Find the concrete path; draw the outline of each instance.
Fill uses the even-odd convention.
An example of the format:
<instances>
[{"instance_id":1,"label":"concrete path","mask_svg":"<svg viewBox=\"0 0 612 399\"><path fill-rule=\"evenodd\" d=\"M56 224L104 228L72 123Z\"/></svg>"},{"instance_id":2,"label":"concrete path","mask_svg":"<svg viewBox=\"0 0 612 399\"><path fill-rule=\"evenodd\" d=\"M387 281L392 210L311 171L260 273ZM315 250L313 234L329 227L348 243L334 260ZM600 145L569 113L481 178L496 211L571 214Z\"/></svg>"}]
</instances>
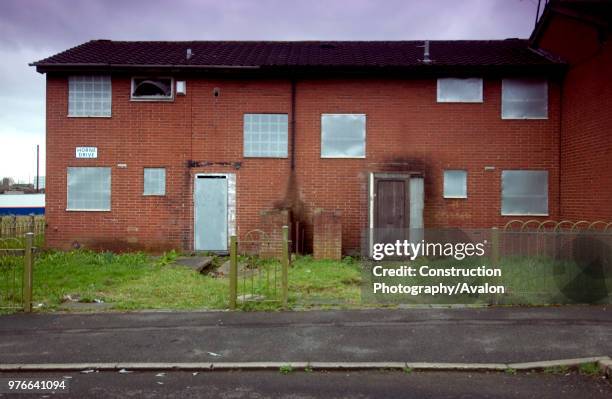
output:
<instances>
[{"instance_id":1,"label":"concrete path","mask_svg":"<svg viewBox=\"0 0 612 399\"><path fill-rule=\"evenodd\" d=\"M612 355L612 308L601 306L584 307L516 308L331 311L247 313L233 312L62 314L18 314L0 317L0 363L163 362L363 362L370 361L490 363L510 363Z\"/></svg>"}]
</instances>

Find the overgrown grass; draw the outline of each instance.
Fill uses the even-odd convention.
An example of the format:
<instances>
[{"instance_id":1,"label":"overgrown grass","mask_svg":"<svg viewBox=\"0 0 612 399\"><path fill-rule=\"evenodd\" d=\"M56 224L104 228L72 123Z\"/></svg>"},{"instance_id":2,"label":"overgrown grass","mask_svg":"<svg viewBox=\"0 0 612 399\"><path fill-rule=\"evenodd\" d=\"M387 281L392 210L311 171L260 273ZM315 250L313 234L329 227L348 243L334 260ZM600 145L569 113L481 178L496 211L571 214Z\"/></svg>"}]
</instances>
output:
<instances>
[{"instance_id":1,"label":"overgrown grass","mask_svg":"<svg viewBox=\"0 0 612 399\"><path fill-rule=\"evenodd\" d=\"M100 253L82 250L75 250L70 252L52 251L43 253L36 257L34 273L33 303L36 311L43 311L63 309L65 304L72 301L85 302L105 302L114 310L165 309L187 310L192 309L226 309L229 302L229 282L227 276L216 277L199 274L191 269L172 264L179 254L170 252L156 258L140 253L115 254L110 252ZM345 303L360 306L360 274L359 263L349 258L342 261L317 261L308 256L296 258L289 270L289 302L291 307L314 302L333 303ZM263 294L262 300L240 302L242 310L280 310L280 263L273 260L257 260L253 266L262 270L277 268L276 291L269 280L254 279L254 294ZM0 258L0 271L15 273L20 277L23 259L19 257ZM242 280L239 280L239 294L251 293L248 277L246 291L240 290ZM216 264L222 263L226 259L219 259ZM1 282L7 276L0 275Z\"/></svg>"},{"instance_id":2,"label":"overgrown grass","mask_svg":"<svg viewBox=\"0 0 612 399\"><path fill-rule=\"evenodd\" d=\"M35 261L33 302L43 304L45 308L56 309L68 295L82 302L90 302L97 300L112 303L114 309L173 309L222 308L226 306L227 298L227 284L220 280L198 274L191 270L169 265L169 259L176 256L169 254L155 260L142 253L127 254L99 253L85 251L55 252L44 253Z\"/></svg>"},{"instance_id":3,"label":"overgrown grass","mask_svg":"<svg viewBox=\"0 0 612 399\"><path fill-rule=\"evenodd\" d=\"M294 261L289 271L289 299L291 304L318 305L334 304L353 305L360 305L361 299L361 270L359 262L349 257L345 258L341 261L315 260L309 256L300 257Z\"/></svg>"},{"instance_id":4,"label":"overgrown grass","mask_svg":"<svg viewBox=\"0 0 612 399\"><path fill-rule=\"evenodd\" d=\"M154 258L142 253L120 254L77 250L69 252L52 251L39 254L35 260L33 301L36 311L63 309L64 303L76 300L82 302L105 302L113 310L162 309L190 310L197 309L226 309L229 304L229 282L227 276L214 277L200 274L187 267L178 266L173 263L179 254L171 251L160 257ZM309 256L299 256L293 261L289 271L289 308L349 308L395 305L391 303L372 302L362 297L362 279L369 279L359 260L348 257L341 261L315 260ZM542 295L563 304L563 282L570 278L577 268L542 258L508 258L501 261L503 278L475 278L470 283L501 283L509 288L509 293L495 298L486 295L464 298L464 303L543 304ZM239 306L242 310L276 310L281 308L280 297L281 287L280 262L273 260L241 257L240 261L247 264L246 270L241 271L238 282ZM0 257L0 303L2 293L9 292L1 286L15 274L16 292L20 292L22 257ZM482 261L465 260L460 262L450 259L417 259L414 264L441 268L451 266L476 267L481 265ZM404 293L401 298L404 303L436 303L430 296L407 297ZM429 278L413 278L408 284L430 284L435 283ZM440 296L440 300L461 303L457 299ZM227 258L217 258L214 263L217 267ZM442 278L446 283L450 283L449 278Z\"/></svg>"}]
</instances>

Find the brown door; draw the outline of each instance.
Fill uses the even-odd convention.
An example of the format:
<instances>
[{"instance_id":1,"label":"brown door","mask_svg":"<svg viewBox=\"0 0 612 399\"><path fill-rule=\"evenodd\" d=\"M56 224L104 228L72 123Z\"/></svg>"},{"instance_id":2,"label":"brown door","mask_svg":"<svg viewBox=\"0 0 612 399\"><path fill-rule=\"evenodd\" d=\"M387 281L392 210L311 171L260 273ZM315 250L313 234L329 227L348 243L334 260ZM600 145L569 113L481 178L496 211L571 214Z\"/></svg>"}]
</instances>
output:
<instances>
[{"instance_id":1,"label":"brown door","mask_svg":"<svg viewBox=\"0 0 612 399\"><path fill-rule=\"evenodd\" d=\"M402 240L408 237L407 229L409 225L408 188L408 179L377 179L375 182L375 189L376 193L375 202L375 236L376 242L393 243L397 240Z\"/></svg>"}]
</instances>

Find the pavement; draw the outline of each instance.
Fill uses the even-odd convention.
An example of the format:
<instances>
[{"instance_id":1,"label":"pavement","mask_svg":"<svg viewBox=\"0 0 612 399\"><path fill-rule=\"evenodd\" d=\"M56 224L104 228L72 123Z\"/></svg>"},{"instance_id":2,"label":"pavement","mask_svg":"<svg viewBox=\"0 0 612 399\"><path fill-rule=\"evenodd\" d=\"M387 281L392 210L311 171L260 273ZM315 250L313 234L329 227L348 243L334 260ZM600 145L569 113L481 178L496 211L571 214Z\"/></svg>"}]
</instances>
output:
<instances>
[{"instance_id":1,"label":"pavement","mask_svg":"<svg viewBox=\"0 0 612 399\"><path fill-rule=\"evenodd\" d=\"M116 398L278 398L419 398L522 398L554 399L575 398L611 398L612 386L601 377L585 376L574 373L558 374L532 373L519 373L514 375L503 373L436 372L416 373L380 371L363 372L294 372L284 375L277 371L237 372L209 372L201 373L179 372L138 372L121 374L116 372L70 373L29 373L27 378L44 378L48 380L56 380L68 377L68 391L53 395L62 398L82 398L93 397ZM21 398L42 397L40 393L36 395L30 394L0 395L0 398L9 397ZM0 374L0 378L24 378L23 374Z\"/></svg>"},{"instance_id":2,"label":"pavement","mask_svg":"<svg viewBox=\"0 0 612 399\"><path fill-rule=\"evenodd\" d=\"M35 363L148 362L446 362L469 363L514 363L612 355L612 306L566 306L539 308L496 307L492 308L371 310L283 312L156 312L77 314L19 314L0 316L0 364Z\"/></svg>"}]
</instances>

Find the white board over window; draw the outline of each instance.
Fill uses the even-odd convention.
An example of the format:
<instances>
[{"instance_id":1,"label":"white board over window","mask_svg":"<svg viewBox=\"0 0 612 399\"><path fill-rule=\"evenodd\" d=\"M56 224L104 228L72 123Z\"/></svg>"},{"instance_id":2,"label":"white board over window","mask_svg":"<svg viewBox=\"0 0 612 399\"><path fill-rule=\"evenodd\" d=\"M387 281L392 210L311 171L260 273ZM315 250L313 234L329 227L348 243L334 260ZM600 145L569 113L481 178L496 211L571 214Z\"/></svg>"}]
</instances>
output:
<instances>
[{"instance_id":1,"label":"white board over window","mask_svg":"<svg viewBox=\"0 0 612 399\"><path fill-rule=\"evenodd\" d=\"M548 171L518 170L504 170L502 173L502 215L537 215L544 216L548 215Z\"/></svg>"},{"instance_id":2,"label":"white board over window","mask_svg":"<svg viewBox=\"0 0 612 399\"><path fill-rule=\"evenodd\" d=\"M479 103L483 101L483 80L480 78L439 78L437 81L437 101L440 102Z\"/></svg>"},{"instance_id":3,"label":"white board over window","mask_svg":"<svg viewBox=\"0 0 612 399\"><path fill-rule=\"evenodd\" d=\"M321 157L326 158L365 158L366 123L366 114L322 114L321 121Z\"/></svg>"},{"instance_id":4,"label":"white board over window","mask_svg":"<svg viewBox=\"0 0 612 399\"><path fill-rule=\"evenodd\" d=\"M532 78L512 78L512 79L502 79L502 119L548 119L548 85L546 79Z\"/></svg>"},{"instance_id":5,"label":"white board over window","mask_svg":"<svg viewBox=\"0 0 612 399\"><path fill-rule=\"evenodd\" d=\"M443 184L444 198L467 198L467 171L463 170L444 170L444 180Z\"/></svg>"},{"instance_id":6,"label":"white board over window","mask_svg":"<svg viewBox=\"0 0 612 399\"><path fill-rule=\"evenodd\" d=\"M111 168L107 167L67 167L67 210L92 211L109 211L111 207Z\"/></svg>"},{"instance_id":7,"label":"white board over window","mask_svg":"<svg viewBox=\"0 0 612 399\"><path fill-rule=\"evenodd\" d=\"M166 175L166 168L144 168L144 188L143 195L161 196L165 195Z\"/></svg>"}]
</instances>

